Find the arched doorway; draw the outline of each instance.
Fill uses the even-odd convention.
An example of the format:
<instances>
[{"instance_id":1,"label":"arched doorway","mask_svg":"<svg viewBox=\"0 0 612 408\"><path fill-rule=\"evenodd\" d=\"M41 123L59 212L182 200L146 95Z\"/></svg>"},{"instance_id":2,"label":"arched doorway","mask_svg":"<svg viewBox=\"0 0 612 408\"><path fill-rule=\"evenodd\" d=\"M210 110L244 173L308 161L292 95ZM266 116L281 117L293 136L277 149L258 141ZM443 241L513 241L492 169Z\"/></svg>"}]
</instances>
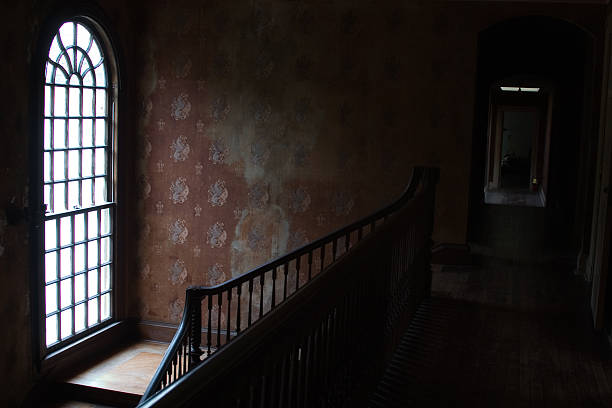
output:
<instances>
[{"instance_id":1,"label":"arched doorway","mask_svg":"<svg viewBox=\"0 0 612 408\"><path fill-rule=\"evenodd\" d=\"M532 16L512 19L497 24L481 32L479 36L476 98L474 124L468 240L476 252L512 259L535 260L543 258L565 256L572 261L576 259L588 221L590 204L586 198L592 196L591 179L593 150L588 136L592 122L593 81L593 39L586 32L568 22L547 17ZM525 188L541 192L544 199L537 205L517 205L513 202L487 203L484 197L488 186L498 186L502 160L501 147L494 156L491 146L491 122L499 118L494 115L504 85L508 87L540 88L543 92L539 122L548 121L540 130L540 139L530 142L528 158L530 164L526 172ZM497 163L491 160L496 157L500 159ZM505 130L502 116L501 129ZM541 150L537 157L538 142ZM497 170L497 178L492 177Z\"/></svg>"}]
</instances>

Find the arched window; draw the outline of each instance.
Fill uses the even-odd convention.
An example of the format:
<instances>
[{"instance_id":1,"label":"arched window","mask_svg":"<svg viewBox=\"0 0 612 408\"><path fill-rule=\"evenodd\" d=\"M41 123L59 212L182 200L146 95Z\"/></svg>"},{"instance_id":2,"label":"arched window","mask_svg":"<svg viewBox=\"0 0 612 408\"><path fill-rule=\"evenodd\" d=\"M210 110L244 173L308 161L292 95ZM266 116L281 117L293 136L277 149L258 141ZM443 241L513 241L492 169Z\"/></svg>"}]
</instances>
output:
<instances>
[{"instance_id":1,"label":"arched window","mask_svg":"<svg viewBox=\"0 0 612 408\"><path fill-rule=\"evenodd\" d=\"M88 334L113 320L114 249L115 245L114 226L116 207L114 181L116 177L115 152L116 107L114 103L116 87L112 86L116 72L112 51L104 34L95 22L85 18L77 18L61 23L48 49L44 72L44 102L42 132L42 170L41 181L44 214L42 225L40 293L41 344L43 351L52 351Z\"/></svg>"}]
</instances>

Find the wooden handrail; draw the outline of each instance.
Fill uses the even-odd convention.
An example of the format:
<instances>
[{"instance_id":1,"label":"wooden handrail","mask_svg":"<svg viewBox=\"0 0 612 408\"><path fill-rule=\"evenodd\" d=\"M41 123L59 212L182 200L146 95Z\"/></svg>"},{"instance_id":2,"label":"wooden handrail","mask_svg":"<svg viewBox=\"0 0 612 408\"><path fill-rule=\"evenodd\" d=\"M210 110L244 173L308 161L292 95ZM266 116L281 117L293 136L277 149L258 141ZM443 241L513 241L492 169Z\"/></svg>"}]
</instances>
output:
<instances>
[{"instance_id":1,"label":"wooden handrail","mask_svg":"<svg viewBox=\"0 0 612 408\"><path fill-rule=\"evenodd\" d=\"M429 289L428 281L431 231L433 219L433 200L438 174L437 169L415 168L408 187L398 200L375 213L256 269L213 287L192 286L187 289L184 313L177 332L141 401L141 406L156 406L170 400L176 402L177 397L172 390L196 384L199 389L211 381L202 378L203 371L218 379L229 367L242 364L249 359L254 349L264 347L267 340L274 342L288 335L278 331L303 332L309 327L299 315L303 315L305 306L313 314L313 301L329 291L330 284L336 288L353 287L356 276L364 283L377 275L376 271L351 277L350 270L361 266L347 267L359 259L365 266L368 258L376 258L383 253L379 267L388 273L383 276L384 289L379 288L375 279L368 290L376 303L385 303L383 315L385 322L380 329L386 339L400 327L397 322L405 318L408 305L420 300ZM322 298L314 304L321 313L329 313L329 303ZM391 236L399 239L387 242L388 246L372 252L373 247L388 241ZM291 344L295 352L301 355L307 349ZM421 261L420 274L414 273L414 264ZM368 298L364 292L357 297L353 292L353 299ZM418 275L421 281L417 286L411 279ZM302 359L292 354L294 365ZM189 401L191 397L182 396L181 401ZM402 225L407 226L406 231L397 230ZM281 337L270 338L270 333L275 333ZM225 333L225 343L221 339L221 332ZM228 351L221 353L214 352L224 348ZM387 219L393 219L394 223L386 223ZM246 359L241 364L240 354ZM344 256L349 251L352 256Z\"/></svg>"}]
</instances>

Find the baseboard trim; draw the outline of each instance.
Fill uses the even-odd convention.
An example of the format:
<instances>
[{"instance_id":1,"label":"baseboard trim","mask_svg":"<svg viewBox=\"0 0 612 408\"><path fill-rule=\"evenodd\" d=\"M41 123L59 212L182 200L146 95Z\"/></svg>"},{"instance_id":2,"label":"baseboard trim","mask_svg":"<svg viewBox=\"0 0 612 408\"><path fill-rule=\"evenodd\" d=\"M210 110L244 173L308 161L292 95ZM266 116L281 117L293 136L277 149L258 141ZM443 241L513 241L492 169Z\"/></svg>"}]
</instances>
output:
<instances>
[{"instance_id":1,"label":"baseboard trim","mask_svg":"<svg viewBox=\"0 0 612 408\"><path fill-rule=\"evenodd\" d=\"M136 321L136 330L141 339L145 340L161 342L167 343L171 342L178 328L178 325L164 322L149 321L145 320ZM213 329L211 332L211 342L213 346L216 346L217 338L217 330ZM221 330L219 336L221 344L226 344L227 331ZM202 344L206 344L207 334L207 330L203 329L202 332ZM237 334L233 331L230 331L230 336L233 337Z\"/></svg>"}]
</instances>

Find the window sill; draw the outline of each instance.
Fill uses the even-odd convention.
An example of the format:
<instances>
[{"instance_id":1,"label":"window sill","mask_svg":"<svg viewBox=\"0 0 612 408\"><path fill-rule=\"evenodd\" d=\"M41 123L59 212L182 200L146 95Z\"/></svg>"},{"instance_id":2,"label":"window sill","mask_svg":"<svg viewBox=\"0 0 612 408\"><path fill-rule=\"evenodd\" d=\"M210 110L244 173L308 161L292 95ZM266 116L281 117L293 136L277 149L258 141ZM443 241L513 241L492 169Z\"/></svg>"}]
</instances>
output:
<instances>
[{"instance_id":1,"label":"window sill","mask_svg":"<svg viewBox=\"0 0 612 408\"><path fill-rule=\"evenodd\" d=\"M54 378L59 378L79 369L82 365L87 363L100 356L100 354L108 350L132 337L134 332L133 327L126 319L122 321L114 322L109 324L97 331L64 347L50 353L41 360L41 374L44 376L49 375Z\"/></svg>"}]
</instances>

